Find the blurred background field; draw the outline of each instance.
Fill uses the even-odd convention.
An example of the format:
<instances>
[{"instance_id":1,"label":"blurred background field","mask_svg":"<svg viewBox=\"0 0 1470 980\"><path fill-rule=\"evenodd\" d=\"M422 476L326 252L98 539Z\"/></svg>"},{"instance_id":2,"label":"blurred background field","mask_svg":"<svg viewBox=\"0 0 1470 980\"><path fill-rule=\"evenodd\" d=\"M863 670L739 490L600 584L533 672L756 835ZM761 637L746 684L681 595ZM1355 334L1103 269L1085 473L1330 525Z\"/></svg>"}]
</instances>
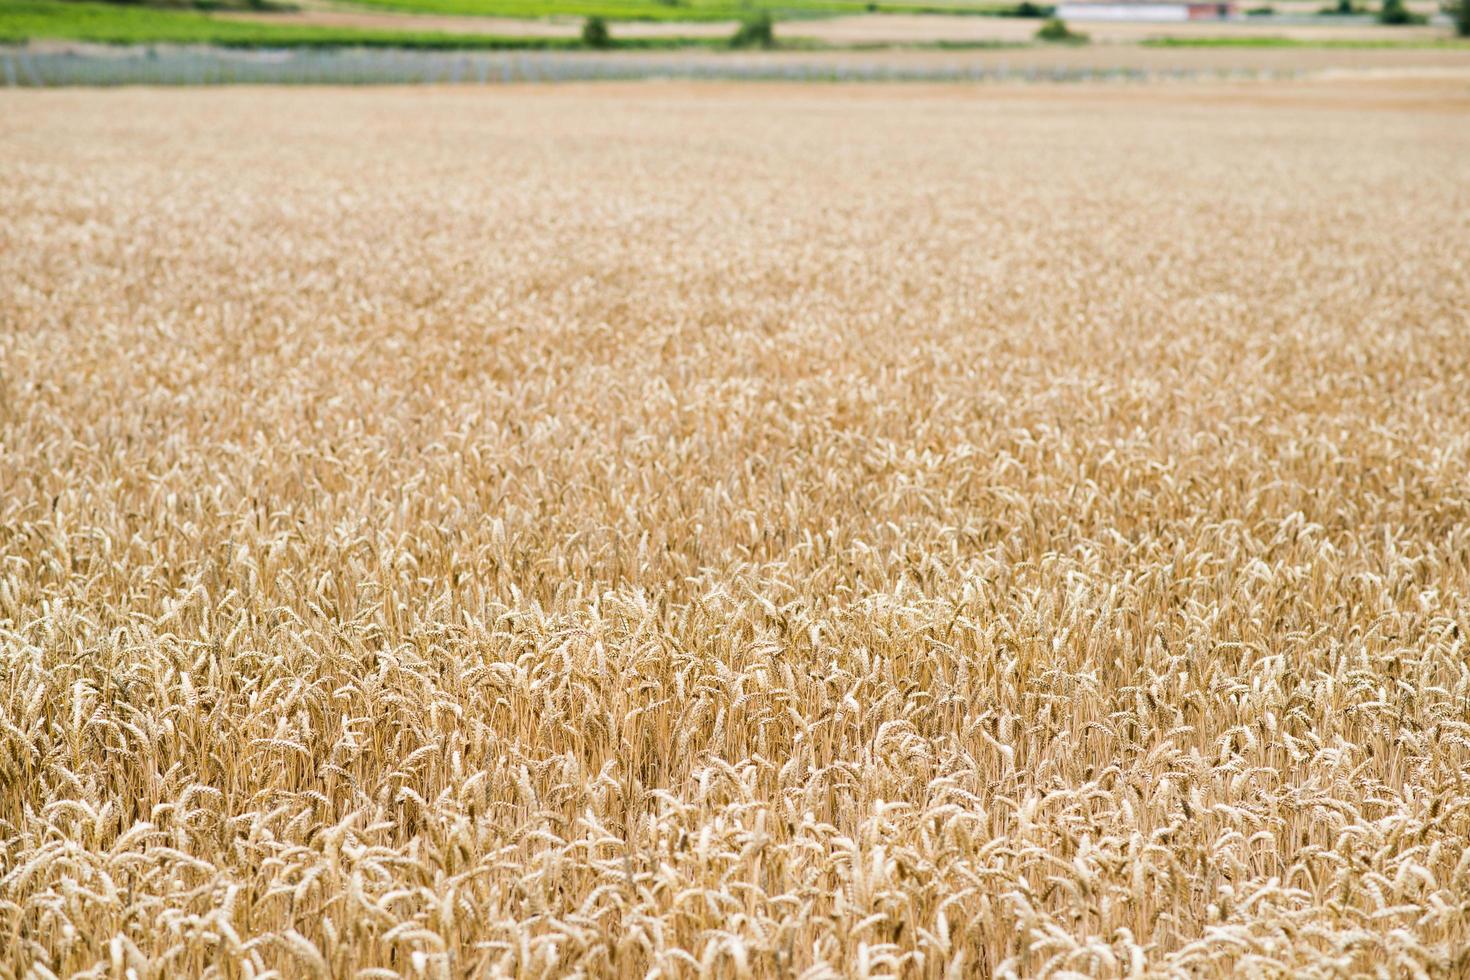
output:
<instances>
[{"instance_id":1,"label":"blurred background field","mask_svg":"<svg viewBox=\"0 0 1470 980\"><path fill-rule=\"evenodd\" d=\"M0 44L12 46L68 43L122 45L206 45L226 47L388 47L447 50L711 50L762 48L801 53L832 50L970 49L1108 47L1111 67L1130 68L1135 48L1153 46L1249 48L1413 48L1457 50L1470 61L1470 41L1462 40L1458 0L1328 0L1321 4L1292 0L1228 6L1227 17L1167 21L1159 4L1134 4L1140 15L1121 21L1074 20L1061 45L1044 43L1043 21L1057 9L1047 4L918 0L784 0L767 6L748 0L152 0L135 4L93 0L0 0Z\"/></svg>"},{"instance_id":2,"label":"blurred background field","mask_svg":"<svg viewBox=\"0 0 1470 980\"><path fill-rule=\"evenodd\" d=\"M1453 47L1184 47L1169 45L1024 46L960 51L912 49L735 52L707 49L594 52L550 45L541 50L437 50L372 47L227 48L209 45L131 46L80 45L69 43L0 48L0 84L25 86L146 84L163 85L258 83L294 84L503 83L633 79L685 79L809 82L956 82L1016 84L1081 83L1118 85L1168 81L1269 80L1348 72L1370 76L1437 75L1470 79L1465 52Z\"/></svg>"}]
</instances>

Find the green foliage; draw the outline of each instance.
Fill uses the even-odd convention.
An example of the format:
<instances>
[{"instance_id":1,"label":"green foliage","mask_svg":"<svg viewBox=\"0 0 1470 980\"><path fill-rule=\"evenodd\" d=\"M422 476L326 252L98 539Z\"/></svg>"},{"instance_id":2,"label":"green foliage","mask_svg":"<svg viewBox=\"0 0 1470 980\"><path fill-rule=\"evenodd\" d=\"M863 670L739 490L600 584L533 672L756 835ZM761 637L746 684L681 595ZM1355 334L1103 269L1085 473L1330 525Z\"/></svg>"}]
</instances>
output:
<instances>
[{"instance_id":1,"label":"green foliage","mask_svg":"<svg viewBox=\"0 0 1470 980\"><path fill-rule=\"evenodd\" d=\"M1036 38L1042 41L1052 43L1085 44L1089 42L1088 34L1072 31L1063 20L1053 17L1048 19L1036 33Z\"/></svg>"},{"instance_id":2,"label":"green foliage","mask_svg":"<svg viewBox=\"0 0 1470 980\"><path fill-rule=\"evenodd\" d=\"M1268 5L1251 8L1246 11L1246 15L1251 17L1268 16L1273 16L1276 12L1273 6Z\"/></svg>"},{"instance_id":3,"label":"green foliage","mask_svg":"<svg viewBox=\"0 0 1470 980\"><path fill-rule=\"evenodd\" d=\"M614 45L605 20L601 17L589 17L584 23L581 32L582 43L587 47L595 49L605 49Z\"/></svg>"},{"instance_id":4,"label":"green foliage","mask_svg":"<svg viewBox=\"0 0 1470 980\"><path fill-rule=\"evenodd\" d=\"M1395 26L1427 24L1427 17L1411 12L1406 6L1403 0L1384 0L1376 18L1381 24Z\"/></svg>"},{"instance_id":5,"label":"green foliage","mask_svg":"<svg viewBox=\"0 0 1470 980\"><path fill-rule=\"evenodd\" d=\"M752 13L752 0L353 0L359 6L415 12L539 19L547 17L601 17L614 27L618 21L738 21ZM772 11L779 18L859 14L864 12L1003 16L1013 15L1017 4L995 0L887 0L781 0Z\"/></svg>"},{"instance_id":6,"label":"green foliage","mask_svg":"<svg viewBox=\"0 0 1470 980\"><path fill-rule=\"evenodd\" d=\"M762 10L744 19L729 40L730 46L736 48L750 48L754 47L773 48L776 43L774 35L774 24L769 12Z\"/></svg>"},{"instance_id":7,"label":"green foliage","mask_svg":"<svg viewBox=\"0 0 1470 980\"><path fill-rule=\"evenodd\" d=\"M82 0L0 0L0 43L14 43L43 38L114 44L144 44L155 43L208 44L229 47L398 47L424 49L516 49L537 50L577 48L582 42L575 38L561 38L358 29L297 24L279 24L221 19L191 9L169 9ZM666 48L715 45L716 41L684 38L625 39L619 46L634 48Z\"/></svg>"},{"instance_id":8,"label":"green foliage","mask_svg":"<svg viewBox=\"0 0 1470 980\"><path fill-rule=\"evenodd\" d=\"M1461 37L1470 38L1470 0L1460 0L1454 12L1454 21L1457 34Z\"/></svg>"},{"instance_id":9,"label":"green foliage","mask_svg":"<svg viewBox=\"0 0 1470 980\"><path fill-rule=\"evenodd\" d=\"M353 0L354 6L410 12L539 19L547 17L601 18L609 26L621 21L738 21L752 13L752 0ZM1052 9L1027 0L1015 4L984 0L790 0L782 0L776 15L805 17L853 14L864 12L985 16L1042 16ZM243 10L271 11L297 9L295 0L79 0L93 3L108 2L125 6L184 11ZM630 47L630 38L617 41L619 47Z\"/></svg>"},{"instance_id":10,"label":"green foliage","mask_svg":"<svg viewBox=\"0 0 1470 980\"><path fill-rule=\"evenodd\" d=\"M214 11L289 12L301 9L296 4L279 0L99 0L99 2L119 3L127 5L160 9Z\"/></svg>"}]
</instances>

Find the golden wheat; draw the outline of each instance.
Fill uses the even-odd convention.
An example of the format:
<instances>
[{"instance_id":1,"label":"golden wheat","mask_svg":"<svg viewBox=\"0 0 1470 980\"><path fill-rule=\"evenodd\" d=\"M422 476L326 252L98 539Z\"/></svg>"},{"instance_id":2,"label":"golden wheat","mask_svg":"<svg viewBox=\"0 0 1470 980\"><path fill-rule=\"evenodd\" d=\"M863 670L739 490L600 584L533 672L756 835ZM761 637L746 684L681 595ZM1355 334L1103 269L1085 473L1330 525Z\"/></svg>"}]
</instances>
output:
<instances>
[{"instance_id":1,"label":"golden wheat","mask_svg":"<svg viewBox=\"0 0 1470 980\"><path fill-rule=\"evenodd\" d=\"M1457 81L1364 86L1044 91L643 86L563 89L0 93L0 910L0 976L80 976L1450 976L1470 970L1470 104Z\"/></svg>"}]
</instances>

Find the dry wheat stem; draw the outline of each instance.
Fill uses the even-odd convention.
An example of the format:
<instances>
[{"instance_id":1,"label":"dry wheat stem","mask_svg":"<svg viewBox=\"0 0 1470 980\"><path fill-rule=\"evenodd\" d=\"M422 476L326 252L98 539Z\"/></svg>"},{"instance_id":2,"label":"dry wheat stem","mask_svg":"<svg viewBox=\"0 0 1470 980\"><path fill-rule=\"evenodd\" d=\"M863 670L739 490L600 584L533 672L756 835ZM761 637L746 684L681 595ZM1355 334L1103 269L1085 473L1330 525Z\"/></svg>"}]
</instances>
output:
<instances>
[{"instance_id":1,"label":"dry wheat stem","mask_svg":"<svg viewBox=\"0 0 1470 980\"><path fill-rule=\"evenodd\" d=\"M0 845L0 976L221 976L1450 976L1470 969L1470 471L1470 112L1445 87L1355 112L1355 95L1293 89L1032 93L656 86L477 92L428 90L0 93Z\"/></svg>"}]
</instances>

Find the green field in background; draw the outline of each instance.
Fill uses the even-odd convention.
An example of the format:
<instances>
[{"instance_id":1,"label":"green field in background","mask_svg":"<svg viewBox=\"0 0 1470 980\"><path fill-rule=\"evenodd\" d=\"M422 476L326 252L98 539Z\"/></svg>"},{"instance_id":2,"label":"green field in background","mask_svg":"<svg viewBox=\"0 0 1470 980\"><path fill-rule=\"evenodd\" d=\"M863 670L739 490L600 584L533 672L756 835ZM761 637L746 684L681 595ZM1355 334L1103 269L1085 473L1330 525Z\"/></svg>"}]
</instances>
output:
<instances>
[{"instance_id":1,"label":"green field in background","mask_svg":"<svg viewBox=\"0 0 1470 980\"><path fill-rule=\"evenodd\" d=\"M69 40L114 44L176 43L181 44L210 44L235 47L308 47L347 46L493 50L498 49L544 50L577 48L581 45L577 38L538 37L343 28L284 23L277 24L219 18L200 11L69 0L0 0L0 43L16 43L40 39ZM709 46L718 42L708 39L644 38L616 40L619 48L641 49Z\"/></svg>"},{"instance_id":2,"label":"green field in background","mask_svg":"<svg viewBox=\"0 0 1470 980\"><path fill-rule=\"evenodd\" d=\"M357 28L234 20L196 9L80 0L0 0L0 43L16 43L34 39L56 39L118 44L139 43L212 44L241 47L288 46L369 46L454 49L551 49L580 47L576 38L418 31L406 24L404 30ZM721 38L618 38L618 20L739 20L755 11L741 0L681 0L677 7L655 0L363 0L369 8L484 14L523 18L558 16L573 18L600 16L610 21L617 48L652 49L722 45ZM870 5L839 0L783 0L793 11L775 15L807 17L866 11ZM879 9L912 11L924 9L974 14L1014 15L1015 7L979 6L904 5L878 4Z\"/></svg>"},{"instance_id":3,"label":"green field in background","mask_svg":"<svg viewBox=\"0 0 1470 980\"><path fill-rule=\"evenodd\" d=\"M403 30L341 27L282 22L233 20L196 9L76 0L0 0L0 44L46 39L118 44L176 43L248 47L359 46L431 49L528 50L571 49L583 46L578 38L419 31L406 24ZM637 18L651 6L694 19L741 19L752 10L739 0L679 0L684 6L670 7L655 0L357 0L368 6L486 13L492 11L508 16L545 16L553 9L565 17L602 16L609 19L616 48L640 50L725 46L726 38L619 38L618 21ZM1470 41L1450 39L1392 38L1353 40L1276 37L1164 37L1138 42L1147 47L1232 48L1456 48L1470 50ZM966 49L1016 46L1016 42L987 41L963 42L932 41L925 43L852 45L857 49L897 48ZM869 4L848 3L843 0L812 0L801 8L801 16L819 16L824 12L866 10ZM813 49L832 46L797 38L781 46ZM992 15L1015 14L1015 7L985 7ZM885 3L880 9L921 9ZM982 7L949 8L977 13Z\"/></svg>"},{"instance_id":4,"label":"green field in background","mask_svg":"<svg viewBox=\"0 0 1470 980\"><path fill-rule=\"evenodd\" d=\"M768 4L749 0L353 0L362 6L407 12L523 18L600 16L608 20L679 21L739 20L759 10L768 10L777 20L867 13L924 13L962 15L1002 16L1015 15L1015 3L973 2L948 3L943 0L874 0L777 0Z\"/></svg>"}]
</instances>

